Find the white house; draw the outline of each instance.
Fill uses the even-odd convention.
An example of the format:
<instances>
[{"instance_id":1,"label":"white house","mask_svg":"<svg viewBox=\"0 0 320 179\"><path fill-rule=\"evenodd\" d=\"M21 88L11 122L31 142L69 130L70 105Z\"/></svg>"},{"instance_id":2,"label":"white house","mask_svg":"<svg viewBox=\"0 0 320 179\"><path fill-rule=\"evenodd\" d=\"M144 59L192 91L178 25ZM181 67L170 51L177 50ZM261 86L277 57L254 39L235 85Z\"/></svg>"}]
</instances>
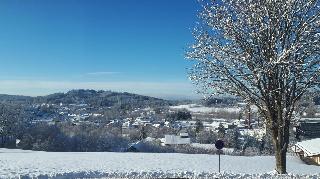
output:
<instances>
[{"instance_id":1,"label":"white house","mask_svg":"<svg viewBox=\"0 0 320 179\"><path fill-rule=\"evenodd\" d=\"M163 141L165 145L178 145L189 144L191 143L188 133L180 133L180 135L165 135L164 141Z\"/></svg>"}]
</instances>

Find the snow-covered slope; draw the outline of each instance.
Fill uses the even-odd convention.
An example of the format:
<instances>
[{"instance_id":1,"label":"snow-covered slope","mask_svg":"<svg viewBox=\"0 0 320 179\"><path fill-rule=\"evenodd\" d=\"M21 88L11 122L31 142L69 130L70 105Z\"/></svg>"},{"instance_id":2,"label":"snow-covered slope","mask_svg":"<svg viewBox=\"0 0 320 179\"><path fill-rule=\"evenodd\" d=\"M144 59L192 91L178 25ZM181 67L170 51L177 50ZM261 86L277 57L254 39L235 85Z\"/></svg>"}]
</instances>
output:
<instances>
[{"instance_id":1,"label":"snow-covered slope","mask_svg":"<svg viewBox=\"0 0 320 179\"><path fill-rule=\"evenodd\" d=\"M18 150L0 149L0 178L38 177L40 176L45 178L50 177L72 178L87 177L141 177L145 178L152 177L189 177L193 178L206 177L218 177L218 157L214 155L178 154L131 153L89 153L39 152ZM274 159L272 156L250 157L228 156L221 156L222 165L221 166L223 173L219 177L230 178L255 177L262 178L266 178L275 177L272 173L274 166ZM320 166L311 166L303 164L298 158L291 156L288 159L288 171L293 174L286 177L298 176L315 178L320 177Z\"/></svg>"},{"instance_id":2,"label":"snow-covered slope","mask_svg":"<svg viewBox=\"0 0 320 179\"><path fill-rule=\"evenodd\" d=\"M221 112L238 112L242 109L238 107L235 107L222 108L210 107L206 107L201 105L193 104L190 104L186 105L172 106L169 108L174 109L185 109L191 112L196 113L204 113Z\"/></svg>"}]
</instances>

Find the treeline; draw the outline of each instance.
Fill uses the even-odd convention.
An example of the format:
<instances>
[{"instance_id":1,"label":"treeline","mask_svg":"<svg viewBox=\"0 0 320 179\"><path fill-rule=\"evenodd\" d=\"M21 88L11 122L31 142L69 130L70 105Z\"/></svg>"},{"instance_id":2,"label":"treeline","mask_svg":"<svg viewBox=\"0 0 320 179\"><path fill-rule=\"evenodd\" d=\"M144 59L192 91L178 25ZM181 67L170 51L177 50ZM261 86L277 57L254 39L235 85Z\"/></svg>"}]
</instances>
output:
<instances>
[{"instance_id":1,"label":"treeline","mask_svg":"<svg viewBox=\"0 0 320 179\"><path fill-rule=\"evenodd\" d=\"M1 104L0 102L0 147L15 147L15 139L13 143L12 140L22 135L30 124L31 119L33 119L27 114L31 114L25 111L27 111L27 110L24 105L10 104Z\"/></svg>"},{"instance_id":2,"label":"treeline","mask_svg":"<svg viewBox=\"0 0 320 179\"><path fill-rule=\"evenodd\" d=\"M60 152L99 152L106 151L110 152L121 151L125 149L128 145L130 143L129 139L122 137L120 131L115 128L111 128L99 127L91 125L83 125L75 126L69 123L62 123L54 125L49 125L45 123L37 124L29 127L21 137L20 142L17 147L27 150L47 151Z\"/></svg>"},{"instance_id":3,"label":"treeline","mask_svg":"<svg viewBox=\"0 0 320 179\"><path fill-rule=\"evenodd\" d=\"M234 97L212 97L210 98L201 100L201 104L207 107L212 107L217 106L221 107L225 106L236 105L237 102L241 102L242 101L238 98Z\"/></svg>"}]
</instances>

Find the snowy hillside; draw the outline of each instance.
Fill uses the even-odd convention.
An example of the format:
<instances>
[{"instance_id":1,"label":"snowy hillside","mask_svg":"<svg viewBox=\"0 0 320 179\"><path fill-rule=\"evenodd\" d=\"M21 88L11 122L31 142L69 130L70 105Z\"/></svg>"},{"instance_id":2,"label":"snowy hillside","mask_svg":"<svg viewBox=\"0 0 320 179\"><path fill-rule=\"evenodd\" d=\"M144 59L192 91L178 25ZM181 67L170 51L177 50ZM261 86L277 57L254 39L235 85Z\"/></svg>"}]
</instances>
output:
<instances>
[{"instance_id":1,"label":"snowy hillside","mask_svg":"<svg viewBox=\"0 0 320 179\"><path fill-rule=\"evenodd\" d=\"M276 177L271 172L274 167L274 158L270 156L256 157L221 156L223 173L219 176L217 173L218 168L217 165L218 157L214 155L178 154L131 153L63 153L24 151L20 150L0 149L0 178L37 177L54 177L67 178L90 177L138 177L142 178L155 177L188 177L192 178L211 177L234 178L250 177L257 178L269 178ZM288 171L293 174L281 178L299 177L306 178L320 178L320 166L309 166L304 164L296 157L290 156L288 159Z\"/></svg>"}]
</instances>

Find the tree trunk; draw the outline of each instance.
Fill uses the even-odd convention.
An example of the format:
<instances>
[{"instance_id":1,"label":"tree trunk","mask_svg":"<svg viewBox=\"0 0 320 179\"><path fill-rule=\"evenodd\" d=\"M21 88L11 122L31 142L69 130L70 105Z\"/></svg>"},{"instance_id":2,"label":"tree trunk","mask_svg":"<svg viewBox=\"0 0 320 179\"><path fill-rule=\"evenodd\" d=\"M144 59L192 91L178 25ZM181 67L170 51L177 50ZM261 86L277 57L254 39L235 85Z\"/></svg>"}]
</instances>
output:
<instances>
[{"instance_id":1,"label":"tree trunk","mask_svg":"<svg viewBox=\"0 0 320 179\"><path fill-rule=\"evenodd\" d=\"M276 162L276 169L279 175L280 174L286 174L286 153L284 150L283 152L281 148L276 148L275 154Z\"/></svg>"},{"instance_id":2,"label":"tree trunk","mask_svg":"<svg viewBox=\"0 0 320 179\"><path fill-rule=\"evenodd\" d=\"M288 120L284 126L285 127L280 127L273 129L273 141L275 153L276 163L276 169L279 175L280 174L286 174L286 157L287 149L289 141L289 124Z\"/></svg>"},{"instance_id":3,"label":"tree trunk","mask_svg":"<svg viewBox=\"0 0 320 179\"><path fill-rule=\"evenodd\" d=\"M287 149L289 142L289 131L290 121L283 117L279 111L277 115L272 116L274 117L272 121L275 121L274 124L271 129L272 131L273 143L275 152L276 164L276 171L280 174L285 174L287 173L286 168L286 157Z\"/></svg>"}]
</instances>

